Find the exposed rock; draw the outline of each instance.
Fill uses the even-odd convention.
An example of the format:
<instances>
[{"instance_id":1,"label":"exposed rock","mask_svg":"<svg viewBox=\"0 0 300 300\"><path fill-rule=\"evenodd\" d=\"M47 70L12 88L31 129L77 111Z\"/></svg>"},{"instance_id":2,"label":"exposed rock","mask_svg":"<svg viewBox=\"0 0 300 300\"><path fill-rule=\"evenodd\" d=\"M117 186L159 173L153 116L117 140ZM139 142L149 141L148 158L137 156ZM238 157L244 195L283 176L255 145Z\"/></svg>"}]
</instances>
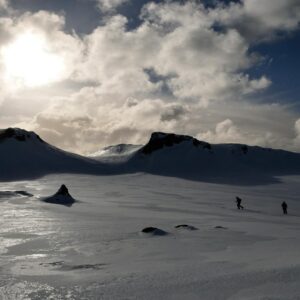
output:
<instances>
[{"instance_id":1,"label":"exposed rock","mask_svg":"<svg viewBox=\"0 0 300 300\"><path fill-rule=\"evenodd\" d=\"M17 128L6 128L8 129L0 130L0 142L1 142L7 139L12 138L18 141L23 142L24 142L29 139L37 139L41 142L44 142L38 135L33 132L29 132L25 130Z\"/></svg>"},{"instance_id":2,"label":"exposed rock","mask_svg":"<svg viewBox=\"0 0 300 300\"><path fill-rule=\"evenodd\" d=\"M226 227L220 226L215 226L215 229L228 229Z\"/></svg>"},{"instance_id":3,"label":"exposed rock","mask_svg":"<svg viewBox=\"0 0 300 300\"><path fill-rule=\"evenodd\" d=\"M153 235L162 236L167 234L168 233L163 230L155 227L147 227L145 228L140 232Z\"/></svg>"},{"instance_id":4,"label":"exposed rock","mask_svg":"<svg viewBox=\"0 0 300 300\"><path fill-rule=\"evenodd\" d=\"M70 195L67 187L63 184L55 195L59 195L68 196L72 197Z\"/></svg>"},{"instance_id":5,"label":"exposed rock","mask_svg":"<svg viewBox=\"0 0 300 300\"><path fill-rule=\"evenodd\" d=\"M15 193L19 195L29 197L33 197L33 194L29 193L25 191L16 191Z\"/></svg>"},{"instance_id":6,"label":"exposed rock","mask_svg":"<svg viewBox=\"0 0 300 300\"><path fill-rule=\"evenodd\" d=\"M208 143L200 141L192 137L185 135L178 135L171 133L153 132L149 141L145 146L141 148L141 152L145 154L150 154L155 151L156 151L165 147L169 147L182 143L182 142L191 141L194 146L197 147L202 147L203 149L207 149L211 150L211 145Z\"/></svg>"},{"instance_id":7,"label":"exposed rock","mask_svg":"<svg viewBox=\"0 0 300 300\"><path fill-rule=\"evenodd\" d=\"M76 201L69 193L68 188L63 184L59 189L53 196L46 198L42 199L44 202L53 204L57 204L71 207Z\"/></svg>"},{"instance_id":8,"label":"exposed rock","mask_svg":"<svg viewBox=\"0 0 300 300\"><path fill-rule=\"evenodd\" d=\"M189 230L194 231L192 230L197 230L199 229L195 227L190 225L184 224L179 225L175 226L176 229L182 229Z\"/></svg>"},{"instance_id":9,"label":"exposed rock","mask_svg":"<svg viewBox=\"0 0 300 300\"><path fill-rule=\"evenodd\" d=\"M47 267L52 267L56 270L63 271L72 271L91 270L98 270L102 269L107 265L102 263L92 264L83 264L75 265L67 264L66 262L62 261L55 261L57 262L47 263L40 263L40 266Z\"/></svg>"},{"instance_id":10,"label":"exposed rock","mask_svg":"<svg viewBox=\"0 0 300 300\"><path fill-rule=\"evenodd\" d=\"M25 191L0 191L0 198L17 197L25 196L26 197L33 197L33 195Z\"/></svg>"}]
</instances>

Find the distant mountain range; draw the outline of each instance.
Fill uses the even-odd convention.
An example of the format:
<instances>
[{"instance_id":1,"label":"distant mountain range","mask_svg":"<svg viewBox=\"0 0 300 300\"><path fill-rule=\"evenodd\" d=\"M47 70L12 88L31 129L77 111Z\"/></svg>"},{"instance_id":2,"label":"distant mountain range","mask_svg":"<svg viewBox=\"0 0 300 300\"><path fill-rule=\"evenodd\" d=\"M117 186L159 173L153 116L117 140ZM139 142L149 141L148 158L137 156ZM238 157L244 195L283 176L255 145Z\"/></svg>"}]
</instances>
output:
<instances>
[{"instance_id":1,"label":"distant mountain range","mask_svg":"<svg viewBox=\"0 0 300 300\"><path fill-rule=\"evenodd\" d=\"M142 172L159 175L179 177L194 180L239 184L260 184L276 182L276 176L300 174L300 154L286 151L238 144L211 144L201 141L189 136L170 133L156 132L151 135L149 142L145 145L130 145L124 144L107 147L88 157L78 155L61 150L45 142L35 133L16 128L0 129L0 180L10 180L27 179L55 173L79 173L99 175L107 175Z\"/></svg>"}]
</instances>

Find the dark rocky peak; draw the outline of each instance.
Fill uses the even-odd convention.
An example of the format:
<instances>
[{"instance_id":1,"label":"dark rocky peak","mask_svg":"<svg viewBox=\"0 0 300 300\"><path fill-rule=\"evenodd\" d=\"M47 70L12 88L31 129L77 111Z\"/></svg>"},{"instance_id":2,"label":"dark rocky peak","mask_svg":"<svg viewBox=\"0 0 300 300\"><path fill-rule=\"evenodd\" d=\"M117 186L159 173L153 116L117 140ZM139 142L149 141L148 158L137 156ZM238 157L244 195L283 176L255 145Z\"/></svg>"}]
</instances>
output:
<instances>
[{"instance_id":1,"label":"dark rocky peak","mask_svg":"<svg viewBox=\"0 0 300 300\"><path fill-rule=\"evenodd\" d=\"M5 140L10 139L14 139L21 142L24 142L28 140L39 140L40 142L44 142L38 135L33 132L30 132L22 129L16 128L9 128L1 130L0 131L0 142L2 142Z\"/></svg>"},{"instance_id":2,"label":"dark rocky peak","mask_svg":"<svg viewBox=\"0 0 300 300\"><path fill-rule=\"evenodd\" d=\"M55 195L57 195L70 196L68 189L63 183Z\"/></svg>"},{"instance_id":3,"label":"dark rocky peak","mask_svg":"<svg viewBox=\"0 0 300 300\"><path fill-rule=\"evenodd\" d=\"M62 184L58 191L52 196L42 199L42 201L46 202L46 203L62 205L66 206L71 207L76 201L70 194L67 187L63 184Z\"/></svg>"},{"instance_id":4,"label":"dark rocky peak","mask_svg":"<svg viewBox=\"0 0 300 300\"><path fill-rule=\"evenodd\" d=\"M171 133L155 132L153 133L152 133L151 137L148 143L143 147L142 147L140 151L145 154L150 154L155 151L159 150L165 147L172 147L172 146L180 144L184 142L191 142L194 147L201 147L205 149L211 150L211 145L208 143L200 141L190 136L184 135L179 135Z\"/></svg>"}]
</instances>

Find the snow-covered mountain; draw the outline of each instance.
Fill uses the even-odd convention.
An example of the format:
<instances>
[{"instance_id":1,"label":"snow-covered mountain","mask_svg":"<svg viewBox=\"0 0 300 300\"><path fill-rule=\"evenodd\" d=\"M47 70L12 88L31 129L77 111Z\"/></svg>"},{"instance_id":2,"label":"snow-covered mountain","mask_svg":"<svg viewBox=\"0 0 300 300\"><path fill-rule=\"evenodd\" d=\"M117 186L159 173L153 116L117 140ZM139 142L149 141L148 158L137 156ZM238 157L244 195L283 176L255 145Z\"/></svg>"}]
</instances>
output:
<instances>
[{"instance_id":1,"label":"snow-covered mountain","mask_svg":"<svg viewBox=\"0 0 300 300\"><path fill-rule=\"evenodd\" d=\"M156 132L151 135L149 142L132 156L128 162L129 167L137 170L155 174L184 177L187 178L213 181L218 180L224 181L240 180L251 181L270 180L270 176L277 176L289 174L300 174L300 154L286 151L239 144L211 144L201 141L189 136Z\"/></svg>"},{"instance_id":2,"label":"snow-covered mountain","mask_svg":"<svg viewBox=\"0 0 300 300\"><path fill-rule=\"evenodd\" d=\"M0 179L6 180L27 178L39 176L51 173L67 173L108 174L115 174L141 172L213 182L246 182L250 183L257 182L272 182L275 176L294 174L300 174L300 154L291 152L237 144L211 144L201 141L189 136L158 132L153 133L148 143L142 146L124 144L107 147L93 156L88 158L63 151L45 142L33 132L28 132L21 129L10 128L0 131Z\"/></svg>"},{"instance_id":3,"label":"snow-covered mountain","mask_svg":"<svg viewBox=\"0 0 300 300\"><path fill-rule=\"evenodd\" d=\"M19 179L36 177L51 173L87 173L92 174L105 173L105 169L103 165L91 159L63 151L45 142L36 133L16 128L9 128L4 130L0 130L0 179L2 180Z\"/></svg>"},{"instance_id":4,"label":"snow-covered mountain","mask_svg":"<svg viewBox=\"0 0 300 300\"><path fill-rule=\"evenodd\" d=\"M111 162L120 162L128 160L128 158L138 150L143 147L143 145L123 144L119 144L117 145L109 146L89 155L89 157L97 160Z\"/></svg>"}]
</instances>

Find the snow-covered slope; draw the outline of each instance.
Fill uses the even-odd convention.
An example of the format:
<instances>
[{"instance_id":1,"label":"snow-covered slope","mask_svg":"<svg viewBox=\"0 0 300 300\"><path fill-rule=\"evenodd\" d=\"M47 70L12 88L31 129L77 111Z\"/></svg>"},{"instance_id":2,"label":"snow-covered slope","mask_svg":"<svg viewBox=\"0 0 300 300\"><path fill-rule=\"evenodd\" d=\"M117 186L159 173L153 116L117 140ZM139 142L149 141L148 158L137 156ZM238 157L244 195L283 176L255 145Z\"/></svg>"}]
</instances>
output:
<instances>
[{"instance_id":1,"label":"snow-covered slope","mask_svg":"<svg viewBox=\"0 0 300 300\"><path fill-rule=\"evenodd\" d=\"M92 174L105 172L103 165L91 159L63 151L43 141L37 134L16 128L10 128L0 131L0 180L20 179L40 176L51 173L90 173Z\"/></svg>"},{"instance_id":2,"label":"snow-covered slope","mask_svg":"<svg viewBox=\"0 0 300 300\"><path fill-rule=\"evenodd\" d=\"M291 152L237 144L218 144L214 145L201 141L189 136L157 132L152 134L148 143L142 146L122 144L108 147L88 158L63 151L46 143L35 133L19 129L10 128L0 131L0 179L4 180L30 178L51 173L83 173L99 175L108 174L118 174L144 172L154 174L212 182L253 184L254 183L268 183L276 181L275 177L282 175L300 174L300 154Z\"/></svg>"},{"instance_id":3,"label":"snow-covered slope","mask_svg":"<svg viewBox=\"0 0 300 300\"><path fill-rule=\"evenodd\" d=\"M117 145L109 146L102 149L88 156L92 158L100 161L113 162L123 162L127 160L136 152L141 148L143 147L143 145L123 144L119 144Z\"/></svg>"},{"instance_id":4,"label":"snow-covered slope","mask_svg":"<svg viewBox=\"0 0 300 300\"><path fill-rule=\"evenodd\" d=\"M200 141L192 137L183 135L179 135L158 132L153 133L148 143L134 154L128 162L130 168L155 174L166 175L196 179L200 179L212 181L216 180L227 181L237 180L256 181L271 180L271 176L300 173L300 154L291 152L238 144L217 144L215 145Z\"/></svg>"}]
</instances>

